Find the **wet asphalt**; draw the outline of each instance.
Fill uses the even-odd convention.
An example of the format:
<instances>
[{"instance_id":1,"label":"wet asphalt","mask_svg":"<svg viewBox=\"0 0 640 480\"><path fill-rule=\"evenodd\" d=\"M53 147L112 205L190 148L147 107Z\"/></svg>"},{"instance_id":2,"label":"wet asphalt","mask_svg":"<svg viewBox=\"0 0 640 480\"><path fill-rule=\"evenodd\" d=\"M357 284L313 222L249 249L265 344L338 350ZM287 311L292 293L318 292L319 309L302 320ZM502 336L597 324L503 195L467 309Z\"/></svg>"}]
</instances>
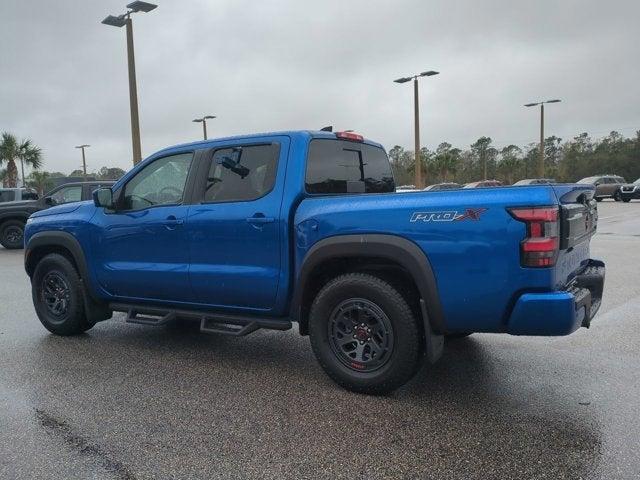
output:
<instances>
[{"instance_id":1,"label":"wet asphalt","mask_svg":"<svg viewBox=\"0 0 640 480\"><path fill-rule=\"evenodd\" d=\"M332 383L316 364L307 338L292 332L258 332L244 338L202 335L193 323L178 323L159 328L125 324L121 315L98 325L84 335L67 339L50 335L39 323L32 306L29 282L22 266L22 252L0 249L0 479L154 479L267 478L576 479L640 479L640 334L638 328L640 305L640 201L627 204L601 202L599 232L592 242L592 255L608 263L604 303L591 328L563 338L536 338L481 334L446 344L443 358L436 365L423 368L412 382L388 397L370 397L346 392Z\"/></svg>"}]
</instances>

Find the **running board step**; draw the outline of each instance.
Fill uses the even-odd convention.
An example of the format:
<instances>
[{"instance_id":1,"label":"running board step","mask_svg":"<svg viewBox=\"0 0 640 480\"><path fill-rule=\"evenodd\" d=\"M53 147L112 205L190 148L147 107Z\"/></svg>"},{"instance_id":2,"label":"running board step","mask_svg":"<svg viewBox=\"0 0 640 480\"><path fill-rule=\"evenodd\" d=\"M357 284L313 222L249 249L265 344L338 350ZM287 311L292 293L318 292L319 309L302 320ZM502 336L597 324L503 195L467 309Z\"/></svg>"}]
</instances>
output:
<instances>
[{"instance_id":1,"label":"running board step","mask_svg":"<svg viewBox=\"0 0 640 480\"><path fill-rule=\"evenodd\" d=\"M244 336L261 329L287 330L292 328L292 322L287 318L258 317L224 314L194 310L175 310L139 305L117 304L110 304L110 309L114 311L127 312L126 322L156 326L163 325L175 319L194 319L200 321L200 329L202 333L231 335L232 336Z\"/></svg>"},{"instance_id":2,"label":"running board step","mask_svg":"<svg viewBox=\"0 0 640 480\"><path fill-rule=\"evenodd\" d=\"M254 332L261 328L255 320L244 325L232 324L213 318L207 317L203 317L200 326L200 330L202 333L215 334L224 334L234 336L244 336Z\"/></svg>"},{"instance_id":3,"label":"running board step","mask_svg":"<svg viewBox=\"0 0 640 480\"><path fill-rule=\"evenodd\" d=\"M132 323L146 325L150 325L157 326L166 324L170 322L176 318L175 312L168 312L163 315L155 315L152 313L147 313L147 315L141 315L142 312L134 308L130 308L127 312L126 323Z\"/></svg>"}]
</instances>

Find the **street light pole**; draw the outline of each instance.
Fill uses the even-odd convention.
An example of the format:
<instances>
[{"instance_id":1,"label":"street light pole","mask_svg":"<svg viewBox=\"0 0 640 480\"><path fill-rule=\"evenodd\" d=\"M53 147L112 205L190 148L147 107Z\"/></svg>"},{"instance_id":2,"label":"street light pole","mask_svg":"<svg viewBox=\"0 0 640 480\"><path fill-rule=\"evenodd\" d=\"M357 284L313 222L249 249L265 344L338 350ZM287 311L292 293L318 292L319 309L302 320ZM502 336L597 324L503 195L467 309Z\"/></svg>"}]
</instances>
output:
<instances>
[{"instance_id":1,"label":"street light pole","mask_svg":"<svg viewBox=\"0 0 640 480\"><path fill-rule=\"evenodd\" d=\"M84 179L86 182L87 172L86 165L85 148L90 147L90 145L86 144L81 145L77 146L74 148L81 149L82 155L82 159L83 173Z\"/></svg>"},{"instance_id":2,"label":"street light pole","mask_svg":"<svg viewBox=\"0 0 640 480\"><path fill-rule=\"evenodd\" d=\"M139 122L137 87L135 68L134 47L131 14L141 12L147 13L156 8L157 5L142 1L136 0L127 5L127 12L118 16L108 15L102 22L103 24L118 27L126 26L127 59L128 63L129 90L132 145L133 161L134 165L141 161L142 156L141 149L141 142Z\"/></svg>"},{"instance_id":3,"label":"street light pole","mask_svg":"<svg viewBox=\"0 0 640 480\"><path fill-rule=\"evenodd\" d=\"M420 137L419 114L419 95L418 80L416 76L413 81L414 87L414 138L415 160L415 180L416 188L419 189L423 188L420 156Z\"/></svg>"},{"instance_id":4,"label":"street light pole","mask_svg":"<svg viewBox=\"0 0 640 480\"><path fill-rule=\"evenodd\" d=\"M419 114L419 95L418 78L426 76L431 76L436 75L440 72L432 71L427 71L408 77L404 77L394 80L395 83L405 83L413 80L414 92L414 132L415 140L414 138L415 172L415 180L414 178L415 188L419 189L423 188L423 182L421 169L420 152L420 137Z\"/></svg>"},{"instance_id":5,"label":"street light pole","mask_svg":"<svg viewBox=\"0 0 640 480\"><path fill-rule=\"evenodd\" d=\"M208 116L204 116L201 118L197 118L191 121L197 123L202 123L203 127L203 132L204 140L207 140L207 128L206 123L207 119L213 119L218 117L211 115L206 115Z\"/></svg>"},{"instance_id":6,"label":"street light pole","mask_svg":"<svg viewBox=\"0 0 640 480\"><path fill-rule=\"evenodd\" d=\"M540 149L539 156L538 173L541 179L544 177L544 103L540 103Z\"/></svg>"},{"instance_id":7,"label":"street light pole","mask_svg":"<svg viewBox=\"0 0 640 480\"><path fill-rule=\"evenodd\" d=\"M141 161L142 156L141 151L141 141L140 134L136 76L135 69L134 46L133 40L132 21L129 14L127 15L126 22L127 55L128 61L129 92L130 100L131 131L132 141L133 161L134 165Z\"/></svg>"},{"instance_id":8,"label":"street light pole","mask_svg":"<svg viewBox=\"0 0 640 480\"><path fill-rule=\"evenodd\" d=\"M544 105L548 103L558 103L562 101L559 99L550 100L539 102L530 103L523 105L526 107L540 106L540 135L539 158L538 163L537 174L539 178L543 178L545 169L544 164Z\"/></svg>"}]
</instances>

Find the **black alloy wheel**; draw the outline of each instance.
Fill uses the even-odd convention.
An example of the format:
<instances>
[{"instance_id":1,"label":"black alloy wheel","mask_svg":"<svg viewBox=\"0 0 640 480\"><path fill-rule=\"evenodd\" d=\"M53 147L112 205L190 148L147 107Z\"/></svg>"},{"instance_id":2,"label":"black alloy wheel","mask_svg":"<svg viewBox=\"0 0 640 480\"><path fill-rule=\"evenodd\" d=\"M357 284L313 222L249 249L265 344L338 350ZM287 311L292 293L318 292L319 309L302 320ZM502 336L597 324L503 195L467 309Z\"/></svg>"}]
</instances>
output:
<instances>
[{"instance_id":1,"label":"black alloy wheel","mask_svg":"<svg viewBox=\"0 0 640 480\"><path fill-rule=\"evenodd\" d=\"M68 313L71 292L69 286L61 272L55 271L51 271L43 277L40 291L42 296L42 300L48 311L53 317L62 318Z\"/></svg>"},{"instance_id":2,"label":"black alloy wheel","mask_svg":"<svg viewBox=\"0 0 640 480\"><path fill-rule=\"evenodd\" d=\"M390 354L393 349L393 331L389 319L379 306L364 298L350 298L339 304L332 313L328 325L328 333L331 347L334 353L341 362L349 368L361 372L371 372L381 367L389 360Z\"/></svg>"}]
</instances>

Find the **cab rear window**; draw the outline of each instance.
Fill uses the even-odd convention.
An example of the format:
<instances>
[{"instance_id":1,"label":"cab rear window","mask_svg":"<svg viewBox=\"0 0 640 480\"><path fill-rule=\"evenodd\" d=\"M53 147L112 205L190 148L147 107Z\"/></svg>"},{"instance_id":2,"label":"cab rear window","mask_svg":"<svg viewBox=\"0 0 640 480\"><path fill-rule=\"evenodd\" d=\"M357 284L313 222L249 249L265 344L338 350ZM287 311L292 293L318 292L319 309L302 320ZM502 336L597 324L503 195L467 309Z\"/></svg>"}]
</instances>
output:
<instances>
[{"instance_id":1,"label":"cab rear window","mask_svg":"<svg viewBox=\"0 0 640 480\"><path fill-rule=\"evenodd\" d=\"M310 142L306 171L305 186L307 193L316 194L387 193L395 191L395 186L388 157L382 148L356 142L327 139L315 139Z\"/></svg>"}]
</instances>

